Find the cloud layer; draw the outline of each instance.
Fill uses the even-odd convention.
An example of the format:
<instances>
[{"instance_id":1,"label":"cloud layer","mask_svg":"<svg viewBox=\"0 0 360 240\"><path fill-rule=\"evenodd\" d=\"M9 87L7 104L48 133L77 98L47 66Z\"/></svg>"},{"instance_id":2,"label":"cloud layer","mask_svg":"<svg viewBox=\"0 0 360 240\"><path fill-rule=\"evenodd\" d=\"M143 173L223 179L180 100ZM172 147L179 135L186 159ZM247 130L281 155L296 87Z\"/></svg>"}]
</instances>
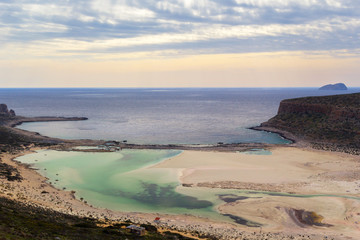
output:
<instances>
[{"instance_id":1,"label":"cloud layer","mask_svg":"<svg viewBox=\"0 0 360 240\"><path fill-rule=\"evenodd\" d=\"M22 52L41 57L71 56L79 57L108 54L147 52L161 52L165 55L170 52L199 54L204 53L231 53L320 50L341 50L349 53L358 52L360 39L360 1L346 0L243 0L164 0L160 1L148 0L82 0L74 1L66 0L58 1L42 0L30 1L22 0L14 1L6 0L0 2L0 50L4 53L8 50Z\"/></svg>"}]
</instances>

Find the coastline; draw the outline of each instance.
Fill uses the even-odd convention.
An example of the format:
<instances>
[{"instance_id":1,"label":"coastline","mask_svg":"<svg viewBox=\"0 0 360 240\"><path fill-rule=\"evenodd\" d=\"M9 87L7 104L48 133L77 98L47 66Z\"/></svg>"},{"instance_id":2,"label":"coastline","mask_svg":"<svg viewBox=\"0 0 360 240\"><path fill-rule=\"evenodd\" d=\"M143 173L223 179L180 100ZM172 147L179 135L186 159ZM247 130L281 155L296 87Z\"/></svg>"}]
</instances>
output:
<instances>
[{"instance_id":1,"label":"coastline","mask_svg":"<svg viewBox=\"0 0 360 240\"><path fill-rule=\"evenodd\" d=\"M292 142L290 144L298 146L297 145L303 146L307 144L304 140L305 139L302 139L289 132L271 127L260 126L256 126L254 127L250 127L249 129L257 131L263 131L277 134L283 138L288 140Z\"/></svg>"},{"instance_id":2,"label":"coastline","mask_svg":"<svg viewBox=\"0 0 360 240\"><path fill-rule=\"evenodd\" d=\"M50 143L54 145L53 148L67 150L77 146L94 146L103 145L107 143L110 143L122 149L165 149L184 150L207 151L245 151L254 148L265 148L279 145L278 144L252 143L224 143L204 145L205 144L138 144L126 143L113 140L104 140L82 139L63 139L46 136L44 136L38 133L25 130L15 127L27 122L40 122L63 121L83 121L88 119L85 117L17 117L14 119L0 123L0 126L4 127L13 133L28 137L31 140L37 142L42 141L46 143Z\"/></svg>"},{"instance_id":3,"label":"coastline","mask_svg":"<svg viewBox=\"0 0 360 240\"><path fill-rule=\"evenodd\" d=\"M159 228L183 232L198 236L212 236L218 239L259 239L267 237L269 239L303 239L302 237L305 233L313 239L323 239L324 236L330 236L334 239L342 239L340 232L327 229L324 234L324 229L311 226L304 226L293 220L289 226L272 225L270 220L266 223L271 227L253 228L242 225L219 222L207 219L186 215L176 215L140 213L128 213L116 212L105 209L95 208L79 200L75 199L73 193L57 189L50 185L45 178L32 169L12 160L18 156L31 153L35 150L42 149L47 149L50 147L41 147L31 146L26 150L17 154L5 153L1 154L2 162L13 166L19 170L24 179L22 182L11 182L0 180L1 184L1 195L11 199L25 203L73 215L88 217L116 222L122 222L128 220L135 223L140 223L153 224ZM270 148L276 151L277 148L285 149L290 152L295 149L303 149L303 151L308 151L305 146L297 141L295 143L284 146L264 144L236 144L209 146L201 147L174 145L147 145L119 144L122 148L139 149L180 149L201 154L232 154L237 151L244 151L248 149L261 147ZM99 145L100 141L86 140L61 140L49 148L69 149L70 146L88 145ZM285 185L272 186L266 185L252 185L248 182L242 183L245 185L231 186L231 189L239 189L273 191L281 190L286 192ZM244 208L239 209L238 204L230 203L219 207L220 212L233 215L237 212L245 212ZM225 181L222 185L217 182L206 185L193 186L191 187L224 188L230 183ZM189 176L189 172L185 173L185 168L180 179L183 185L189 183L184 180ZM262 207L266 206L276 198L270 196L262 203ZM161 216L161 224L154 224L153 221L156 216ZM321 154L328 155L333 153L322 151L310 150ZM19 133L27 132L28 136L33 136L34 133L29 132L19 129ZM283 212L289 211L289 207L280 207ZM335 157L342 156L348 157L350 156L336 153ZM247 213L249 218L257 215L253 213ZM352 232L348 237L359 237ZM301 203L290 203L294 205L301 206ZM36 137L42 137L46 140L53 139L41 136ZM289 189L293 189L295 186L288 185ZM235 182L239 183L241 179L237 179ZM285 201L283 205L290 204ZM193 162L193 156L189 160ZM253 219L255 222L259 219ZM28 194L24 195L27 190ZM41 193L44 191L48 193Z\"/></svg>"},{"instance_id":4,"label":"coastline","mask_svg":"<svg viewBox=\"0 0 360 240\"><path fill-rule=\"evenodd\" d=\"M218 209L220 213L235 216L240 212L248 219L258 223L260 219L257 212L251 212L245 209L262 209L262 215L267 214L262 220L263 228L248 227L244 225L227 223L188 215L177 215L146 213L133 213L120 212L97 208L91 206L82 201L75 199L72 192L60 190L47 183L47 179L28 166L19 163L13 160L14 158L31 153L35 150L46 149L48 148L34 148L15 155L7 153L1 155L2 161L16 167L24 178L22 182L15 182L4 184L1 179L1 195L21 202L73 215L105 220L109 222L124 222L128 220L135 223L153 224L157 227L184 232L198 236L204 236L208 234L219 239L251 239L250 237L258 237L253 239L260 239L268 234L274 239L301 239L302 234L306 234L313 239L321 239L325 236L330 236L334 239L342 239L340 233L351 237L358 236L348 230L344 232L339 229L334 230L302 225L295 219L290 218L290 214L286 214L287 210L304 208L319 211L325 211L323 206L332 209L337 204L354 208L354 205L360 211L359 206L349 203L354 200L323 199L307 202L304 206L302 198L284 198L280 200L275 196L267 196L260 199L256 198L252 200L246 199L220 205ZM229 155L231 161L235 160L234 156L240 153L195 151L185 151L184 153L160 163L152 167L172 167L177 164L191 164L187 167L191 169L192 153L202 157L197 164L202 165L209 156L213 157L220 153L220 158ZM350 156L343 154L334 154L321 151L313 151L307 154L318 154L318 156L330 156L333 161L341 157L345 160ZM284 151L288 154L294 151L309 151L305 150L279 147L271 150L282 153ZM280 189L265 188L261 189L254 189L249 182L238 189L273 191ZM276 214L280 218L272 218L265 209L281 209ZM289 184L290 188L298 188L297 193L304 193L302 188L310 185L299 185ZM316 191L307 193L318 194L330 181L318 186ZM189 181L189 173L181 175L180 179L183 184ZM225 188L227 187L215 185L204 186L200 185L191 187L210 188ZM155 225L153 221L157 217L161 217L161 223ZM263 158L265 156L255 155L250 161ZM353 167L354 160L348 159L349 168ZM286 191L287 184L276 185ZM281 222L285 220L289 223L283 227ZM347 210L344 218L348 217L351 213ZM328 159L324 159L323 163L330 164ZM182 172L186 171L185 167L180 165ZM277 201L277 207L272 204ZM232 170L235 166L229 166ZM190 173L196 175L196 171ZM325 222L328 223L328 215ZM276 154L273 158L278 158ZM184 163L184 159L189 161ZM231 189L236 189L232 185ZM355 196L360 196L354 192Z\"/></svg>"},{"instance_id":5,"label":"coastline","mask_svg":"<svg viewBox=\"0 0 360 240\"><path fill-rule=\"evenodd\" d=\"M93 207L75 198L73 192L61 190L56 188L47 182L47 179L28 166L15 161L14 158L27 154L33 153L34 150L47 149L45 148L34 148L34 149L19 153L14 155L9 153L1 154L2 162L9 164L17 168L24 179L20 182L10 182L0 179L0 196L15 200L27 205L56 211L67 214L83 217L90 217L101 221L107 224L122 223L128 221L137 224L152 224L163 231L177 231L191 236L206 235L214 236L218 239L231 239L235 236L239 237L247 235L246 229L240 228L234 224L224 223L215 221L205 218L201 218L189 215L177 215L134 212L121 212L98 208ZM161 217L161 223L156 223L153 222L156 217Z\"/></svg>"}]
</instances>

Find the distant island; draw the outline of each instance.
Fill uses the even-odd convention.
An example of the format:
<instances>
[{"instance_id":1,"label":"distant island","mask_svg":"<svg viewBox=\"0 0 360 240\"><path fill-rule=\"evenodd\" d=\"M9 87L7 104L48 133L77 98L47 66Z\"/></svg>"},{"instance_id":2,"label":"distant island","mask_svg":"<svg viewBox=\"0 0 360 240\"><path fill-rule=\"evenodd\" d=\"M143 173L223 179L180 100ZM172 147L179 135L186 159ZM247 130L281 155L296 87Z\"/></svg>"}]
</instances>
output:
<instances>
[{"instance_id":1,"label":"distant island","mask_svg":"<svg viewBox=\"0 0 360 240\"><path fill-rule=\"evenodd\" d=\"M277 115L266 122L262 123L260 127L254 129L279 132L299 140L304 140L316 147L325 149L359 154L360 144L360 92L355 94L335 95L329 96L300 98L283 100L280 104Z\"/></svg>"},{"instance_id":2,"label":"distant island","mask_svg":"<svg viewBox=\"0 0 360 240\"><path fill-rule=\"evenodd\" d=\"M348 90L347 86L343 83L337 83L335 84L330 84L320 87L319 90Z\"/></svg>"}]
</instances>

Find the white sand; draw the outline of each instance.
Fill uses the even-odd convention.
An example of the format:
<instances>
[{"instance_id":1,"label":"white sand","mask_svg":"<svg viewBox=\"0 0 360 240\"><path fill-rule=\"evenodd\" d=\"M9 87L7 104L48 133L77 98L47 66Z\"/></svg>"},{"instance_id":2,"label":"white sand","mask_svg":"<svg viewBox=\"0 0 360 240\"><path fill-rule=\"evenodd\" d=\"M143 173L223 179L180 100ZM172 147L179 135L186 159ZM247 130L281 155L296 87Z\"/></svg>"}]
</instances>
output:
<instances>
[{"instance_id":1,"label":"white sand","mask_svg":"<svg viewBox=\"0 0 360 240\"><path fill-rule=\"evenodd\" d=\"M360 170L360 157L350 155L286 147L272 149L272 155L257 155L229 152L213 152L191 151L185 151L178 156L170 159L159 164L153 167L160 168L166 168L177 169L181 171L180 177L181 183L194 184L208 182L213 182L232 181L244 183L265 184L280 185L289 184L308 183L305 185L311 185L307 192L341 193L350 194L346 191L356 187L354 184L358 178L360 182L360 176L354 176L357 170ZM319 182L326 179L337 182L336 186L328 186L324 189ZM344 186L344 182L349 184L349 189ZM314 191L310 188L317 188ZM292 191L296 192L297 188ZM303 188L301 192L305 192Z\"/></svg>"},{"instance_id":2,"label":"white sand","mask_svg":"<svg viewBox=\"0 0 360 240\"><path fill-rule=\"evenodd\" d=\"M327 194L360 197L360 157L345 154L303 149L288 147L280 147L271 150L273 155L254 155L239 153L215 152L184 151L181 155L154 166L158 168L167 168L178 169L181 173L180 181L187 186L214 187L285 192L290 192L300 194ZM287 232L296 232L300 230L306 233L312 233L343 234L354 239L360 239L360 200L332 197L301 198L289 197L265 196L260 198L251 198L221 205L218 209L221 213L230 214L263 224L263 229L272 230L279 230ZM333 225L330 227L306 226L294 220L289 214L289 209L312 211L324 217L323 223ZM186 187L181 187L181 191L186 192Z\"/></svg>"}]
</instances>

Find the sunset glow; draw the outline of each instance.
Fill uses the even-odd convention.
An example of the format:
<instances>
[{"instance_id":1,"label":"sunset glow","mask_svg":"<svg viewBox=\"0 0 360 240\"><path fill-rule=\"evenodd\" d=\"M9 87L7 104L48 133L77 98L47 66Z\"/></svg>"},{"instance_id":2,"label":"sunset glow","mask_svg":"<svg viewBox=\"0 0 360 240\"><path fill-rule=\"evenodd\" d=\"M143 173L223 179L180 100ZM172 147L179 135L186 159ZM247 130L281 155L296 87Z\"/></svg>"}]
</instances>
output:
<instances>
[{"instance_id":1,"label":"sunset glow","mask_svg":"<svg viewBox=\"0 0 360 240\"><path fill-rule=\"evenodd\" d=\"M360 24L360 3L348 0L277 1L257 0L212 1L208 0L196 1L189 0L150 1L66 1L56 2L43 0L33 3L24 0L15 2L3 1L0 5L0 87L317 87L326 83L343 82L352 87L360 86L359 76L360 52L359 40Z\"/></svg>"}]
</instances>

